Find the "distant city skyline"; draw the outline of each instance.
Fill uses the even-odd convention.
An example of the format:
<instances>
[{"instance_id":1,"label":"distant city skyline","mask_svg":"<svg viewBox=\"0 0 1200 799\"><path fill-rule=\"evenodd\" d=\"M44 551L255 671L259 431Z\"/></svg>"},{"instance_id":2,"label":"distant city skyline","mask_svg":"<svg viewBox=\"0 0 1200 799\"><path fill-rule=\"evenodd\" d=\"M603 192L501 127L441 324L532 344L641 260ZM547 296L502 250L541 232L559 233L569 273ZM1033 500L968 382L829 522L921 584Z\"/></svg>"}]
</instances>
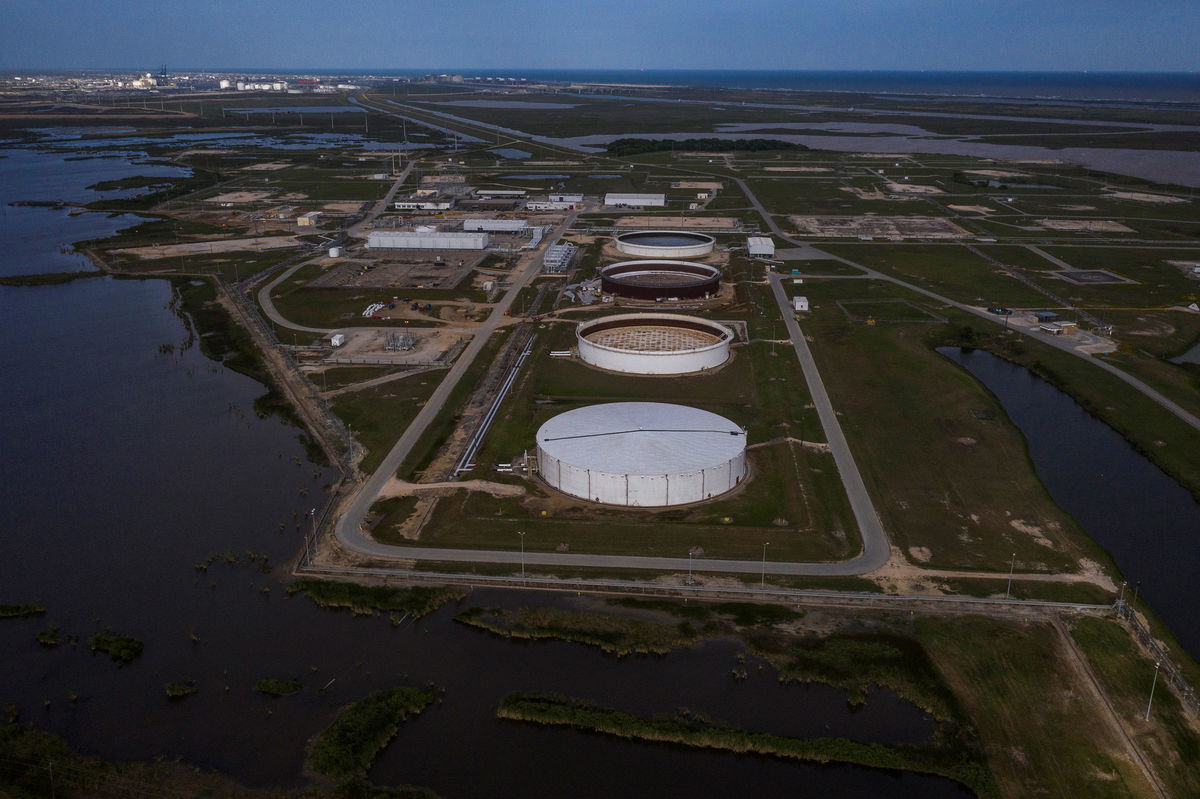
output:
<instances>
[{"instance_id":1,"label":"distant city skyline","mask_svg":"<svg viewBox=\"0 0 1200 799\"><path fill-rule=\"evenodd\" d=\"M62 0L49 4L0 0L0 69L152 69L165 62L179 69L384 70L656 69L1022 71L1196 71L1200 39L1200 4L1195 0L1036 0L965 2L958 0L842 0L835 2L755 0L729 4L726 0L576 2L451 0L437 4L366 0L343 4L302 0L263 0L245 5L239 0L213 0L187 4L142 0Z\"/></svg>"}]
</instances>

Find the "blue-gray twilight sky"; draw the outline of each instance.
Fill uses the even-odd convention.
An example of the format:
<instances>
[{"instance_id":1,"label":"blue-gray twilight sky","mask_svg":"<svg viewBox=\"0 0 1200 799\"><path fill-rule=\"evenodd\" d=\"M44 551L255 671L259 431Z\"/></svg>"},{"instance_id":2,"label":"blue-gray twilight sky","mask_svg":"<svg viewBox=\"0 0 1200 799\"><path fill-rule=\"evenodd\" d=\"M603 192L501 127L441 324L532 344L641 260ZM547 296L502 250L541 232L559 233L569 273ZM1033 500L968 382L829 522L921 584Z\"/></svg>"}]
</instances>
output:
<instances>
[{"instance_id":1,"label":"blue-gray twilight sky","mask_svg":"<svg viewBox=\"0 0 1200 799\"><path fill-rule=\"evenodd\" d=\"M321 0L0 0L0 68L150 68L166 61L172 69L268 68L427 69L639 68L720 69L1047 70L1195 71L1200 63L1200 0L559 0Z\"/></svg>"}]
</instances>

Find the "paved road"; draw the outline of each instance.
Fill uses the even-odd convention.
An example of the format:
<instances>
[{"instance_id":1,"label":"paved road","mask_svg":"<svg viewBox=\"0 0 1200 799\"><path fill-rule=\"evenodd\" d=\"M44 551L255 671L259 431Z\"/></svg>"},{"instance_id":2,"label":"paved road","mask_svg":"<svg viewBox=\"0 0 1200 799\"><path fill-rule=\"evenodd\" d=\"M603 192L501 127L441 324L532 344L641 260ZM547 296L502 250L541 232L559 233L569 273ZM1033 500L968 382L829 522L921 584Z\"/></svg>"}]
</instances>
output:
<instances>
[{"instance_id":1,"label":"paved road","mask_svg":"<svg viewBox=\"0 0 1200 799\"><path fill-rule=\"evenodd\" d=\"M734 178L753 206L764 218L772 232L790 244L808 250L812 258L833 260L862 270L865 276L895 284L995 324L1003 324L1003 319L980 309L955 301L931 291L877 271L851 260L821 250L810 243L791 238L782 231L774 217L764 207L743 179ZM1075 344L1063 337L1046 335L1029 329L1017 331L1084 360L1106 371L1134 388L1195 429L1200 430L1200 419L1139 379L1103 360L1097 359L1087 352L1076 349Z\"/></svg>"},{"instance_id":2,"label":"paved road","mask_svg":"<svg viewBox=\"0 0 1200 799\"><path fill-rule=\"evenodd\" d=\"M323 336L332 333L334 329L313 328L294 323L284 317L275 306L271 295L274 289L292 276L295 272L308 263L304 261L287 269L259 290L258 301L266 316L277 325L294 331L317 333ZM362 229L387 209L395 194L403 184L415 165L411 161L399 175L383 198L376 202L362 220L354 225L346 231L349 236L363 236Z\"/></svg>"},{"instance_id":3,"label":"paved road","mask_svg":"<svg viewBox=\"0 0 1200 799\"><path fill-rule=\"evenodd\" d=\"M808 344L797 322L779 275L772 273L770 277L771 287L786 326L840 475L863 541L863 551L858 557L835 564L820 564L825 570L805 574L861 574L882 567L891 555L889 541L846 440Z\"/></svg>"},{"instance_id":4,"label":"paved road","mask_svg":"<svg viewBox=\"0 0 1200 799\"><path fill-rule=\"evenodd\" d=\"M364 554L387 557L439 557L418 555L406 548L381 545L369 539L359 527L383 487L396 472L423 432L434 420L446 402L454 388L493 334L507 319L505 315L522 289L541 271L541 258L535 255L524 272L515 279L507 292L494 307L486 322L474 331L474 336L447 374L373 474L369 477L338 518L335 528L337 539L349 549ZM572 213L546 240L554 241L574 223L576 214Z\"/></svg>"}]
</instances>

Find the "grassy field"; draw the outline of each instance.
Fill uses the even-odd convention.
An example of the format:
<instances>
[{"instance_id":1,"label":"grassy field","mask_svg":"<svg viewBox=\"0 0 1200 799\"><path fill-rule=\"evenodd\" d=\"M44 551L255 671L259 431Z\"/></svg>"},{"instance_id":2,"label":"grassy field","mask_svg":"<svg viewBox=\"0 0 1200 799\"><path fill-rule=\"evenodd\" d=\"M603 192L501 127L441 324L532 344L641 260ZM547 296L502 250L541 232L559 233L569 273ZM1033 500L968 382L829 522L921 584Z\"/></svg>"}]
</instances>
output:
<instances>
[{"instance_id":1,"label":"grassy field","mask_svg":"<svg viewBox=\"0 0 1200 799\"><path fill-rule=\"evenodd\" d=\"M1183 764L1200 762L1200 734L1190 726L1178 699L1161 681L1157 685L1150 723L1143 719L1154 671L1154 663L1136 648L1128 633L1115 621L1084 617L1073 621L1070 634L1084 653L1118 715L1126 725L1127 730L1151 760L1173 796L1200 796L1200 772Z\"/></svg>"},{"instance_id":2,"label":"grassy field","mask_svg":"<svg viewBox=\"0 0 1200 799\"><path fill-rule=\"evenodd\" d=\"M1074 521L1054 504L1032 470L1021 434L1008 421L996 400L972 378L930 348L929 338L935 329L928 325L857 325L847 323L835 300L913 296L905 290L875 281L829 281L807 287L814 310L802 328L815 339L813 348L825 383L883 522L897 545L915 560L942 568L1005 569L1015 551L1019 569L1031 571L1073 570L1080 555L1106 562L1098 548L1082 535Z\"/></svg>"},{"instance_id":3,"label":"grassy field","mask_svg":"<svg viewBox=\"0 0 1200 799\"><path fill-rule=\"evenodd\" d=\"M975 305L999 304L1020 307L1044 307L1048 301L1045 296L1014 279L999 268L960 245L821 244L821 248L831 253L958 301Z\"/></svg>"},{"instance_id":4,"label":"grassy field","mask_svg":"<svg viewBox=\"0 0 1200 799\"><path fill-rule=\"evenodd\" d=\"M359 468L368 473L374 470L395 442L399 438L444 377L444 373L438 371L395 380L376 387L340 395L329 402L332 410L351 427L355 438L368 451Z\"/></svg>"},{"instance_id":5,"label":"grassy field","mask_svg":"<svg viewBox=\"0 0 1200 799\"><path fill-rule=\"evenodd\" d=\"M951 689L961 701L976 728L990 768L1003 797L1023 797L1037 795L1064 797L1153 797L1152 790L1136 767L1123 756L1120 742L1109 731L1099 710L1076 684L1078 678L1066 663L1055 630L1045 623L1018 624L975 617L951 619L917 619L916 636Z\"/></svg>"}]
</instances>

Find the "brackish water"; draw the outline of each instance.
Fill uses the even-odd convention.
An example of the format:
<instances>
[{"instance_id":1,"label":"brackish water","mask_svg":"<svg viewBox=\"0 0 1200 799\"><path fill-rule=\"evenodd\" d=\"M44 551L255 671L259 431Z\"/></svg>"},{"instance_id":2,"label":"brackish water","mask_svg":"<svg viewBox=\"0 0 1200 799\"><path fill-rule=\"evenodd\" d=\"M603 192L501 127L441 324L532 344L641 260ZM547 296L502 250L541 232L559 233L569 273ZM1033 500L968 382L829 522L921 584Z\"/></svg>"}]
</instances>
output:
<instances>
[{"instance_id":1,"label":"brackish water","mask_svg":"<svg viewBox=\"0 0 1200 799\"><path fill-rule=\"evenodd\" d=\"M943 348L938 350L966 369L996 396L1010 418L1026 437L1035 470L1056 503L1073 516L1088 535L1106 548L1131 584L1140 582L1139 596L1155 610L1193 657L1200 657L1200 621L1194 611L1194 584L1200 569L1200 505L1191 494L1131 446L1121 435L1082 408L1068 395L1025 369L984 351Z\"/></svg>"},{"instance_id":2,"label":"brackish water","mask_svg":"<svg viewBox=\"0 0 1200 799\"><path fill-rule=\"evenodd\" d=\"M797 784L820 796L960 797L965 793L948 780L843 766L815 766L632 743L494 719L498 698L513 690L557 690L637 712L667 712L683 706L732 724L796 735L839 735L865 741L914 742L927 739L933 724L919 708L876 690L861 710L850 712L843 691L820 685L782 686L751 657L746 682L730 678L738 644L716 640L660 658L611 658L575 644L508 642L453 623L454 606L400 625L321 610L304 597L285 597L285 570L276 564L268 575L245 562L248 549L282 565L297 550L306 512L321 505L332 471L305 461L297 429L275 418L258 418L251 407L262 386L204 357L186 323L171 307L172 287L164 280L118 280L106 277L53 286L0 288L0 335L20 344L0 351L6 413L0 416L0 477L4 482L0 602L46 604L45 617L0 621L1 703L15 703L24 719L60 734L81 751L115 759L149 759L161 754L224 772L251 785L300 783L305 742L330 722L339 707L371 691L405 683L445 687L445 701L406 725L371 775L380 782L424 783L447 797L523 794L590 796L632 795L654 790L716 797L750 784L762 796L794 796ZM108 627L145 641L143 657L122 668L87 651L87 637ZM496 606L536 603L593 607L594 600L480 590L463 603ZM299 677L304 693L274 700L251 689L258 679ZM76 236L75 218L48 217L42 234L57 247ZM33 635L53 625L82 642L42 649ZM169 703L162 685L187 678L197 681L199 694ZM53 271L49 248L33 255L23 271ZM237 555L238 563L213 562L204 572L195 565L225 551ZM65 184L78 162L59 162Z\"/></svg>"}]
</instances>

